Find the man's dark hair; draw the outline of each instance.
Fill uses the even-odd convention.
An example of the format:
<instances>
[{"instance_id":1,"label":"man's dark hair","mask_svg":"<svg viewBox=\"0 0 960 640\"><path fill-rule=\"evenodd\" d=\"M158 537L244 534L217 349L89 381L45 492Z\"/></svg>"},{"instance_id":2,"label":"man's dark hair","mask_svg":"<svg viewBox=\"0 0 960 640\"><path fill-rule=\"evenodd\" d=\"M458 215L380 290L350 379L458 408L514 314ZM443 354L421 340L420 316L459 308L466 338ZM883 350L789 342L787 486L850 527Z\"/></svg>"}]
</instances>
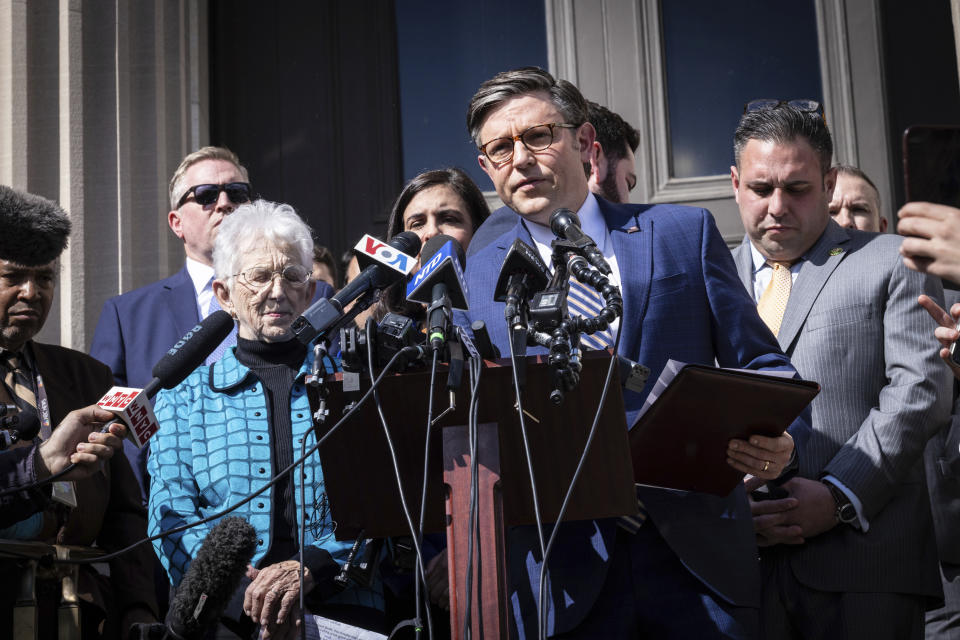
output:
<instances>
[{"instance_id":1,"label":"man's dark hair","mask_svg":"<svg viewBox=\"0 0 960 640\"><path fill-rule=\"evenodd\" d=\"M750 140L770 141L780 144L789 143L799 138L807 141L819 158L821 171L824 176L831 167L833 148L831 135L825 122L819 115L801 111L787 104L773 109L747 112L741 118L735 133L734 142L735 162L739 169L742 151Z\"/></svg>"},{"instance_id":2,"label":"man's dark hair","mask_svg":"<svg viewBox=\"0 0 960 640\"><path fill-rule=\"evenodd\" d=\"M339 276L337 263L330 249L323 245L319 244L316 236L314 236L313 262L326 265L335 284L339 282Z\"/></svg>"},{"instance_id":3,"label":"man's dark hair","mask_svg":"<svg viewBox=\"0 0 960 640\"><path fill-rule=\"evenodd\" d=\"M628 149L635 152L639 145L639 132L629 124L618 114L597 103L588 101L588 120L594 127L596 131L596 141L600 143L608 162L612 165L625 157Z\"/></svg>"},{"instance_id":4,"label":"man's dark hair","mask_svg":"<svg viewBox=\"0 0 960 640\"><path fill-rule=\"evenodd\" d=\"M481 144L480 131L488 115L507 100L513 97L538 92L547 92L566 123L579 126L588 120L588 107L586 101L576 86L565 80L557 80L546 71L537 67L524 67L499 73L481 85L470 101L467 114L467 124L469 133L473 141L479 148Z\"/></svg>"},{"instance_id":5,"label":"man's dark hair","mask_svg":"<svg viewBox=\"0 0 960 640\"><path fill-rule=\"evenodd\" d=\"M0 237L0 258L26 266L38 266L47 264L58 258L66 246L71 227L69 218L60 206L51 200L5 186L0 185L0 228L4 229Z\"/></svg>"}]
</instances>

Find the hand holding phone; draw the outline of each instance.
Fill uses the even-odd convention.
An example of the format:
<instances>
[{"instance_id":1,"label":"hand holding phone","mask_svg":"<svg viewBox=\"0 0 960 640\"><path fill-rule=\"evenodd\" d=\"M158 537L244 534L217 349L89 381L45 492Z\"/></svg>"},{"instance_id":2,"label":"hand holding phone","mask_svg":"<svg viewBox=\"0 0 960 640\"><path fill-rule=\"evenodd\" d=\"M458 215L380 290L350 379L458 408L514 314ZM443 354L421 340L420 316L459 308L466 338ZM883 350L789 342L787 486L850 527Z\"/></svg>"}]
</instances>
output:
<instances>
[{"instance_id":1,"label":"hand holding phone","mask_svg":"<svg viewBox=\"0 0 960 640\"><path fill-rule=\"evenodd\" d=\"M905 237L899 249L906 266L917 271L929 273L946 279L944 283L945 288L954 289L960 288L951 282L960 283L960 209L928 202L909 202L899 210L897 232Z\"/></svg>"},{"instance_id":2,"label":"hand holding phone","mask_svg":"<svg viewBox=\"0 0 960 640\"><path fill-rule=\"evenodd\" d=\"M922 294L918 299L919 303L939 325L934 332L934 337L941 343L940 356L950 367L955 377L960 379L960 348L956 348L957 342L960 338L960 303L956 303L951 307L951 312L956 311L956 313L949 313L941 307L932 298Z\"/></svg>"},{"instance_id":3,"label":"hand holding phone","mask_svg":"<svg viewBox=\"0 0 960 640\"><path fill-rule=\"evenodd\" d=\"M960 157L960 126L948 125L915 125L908 128L903 134L903 164L905 193L907 204L899 210L897 232L906 237L901 247L905 265L912 269L946 278L944 286L951 289L960 289L960 271Z\"/></svg>"}]
</instances>

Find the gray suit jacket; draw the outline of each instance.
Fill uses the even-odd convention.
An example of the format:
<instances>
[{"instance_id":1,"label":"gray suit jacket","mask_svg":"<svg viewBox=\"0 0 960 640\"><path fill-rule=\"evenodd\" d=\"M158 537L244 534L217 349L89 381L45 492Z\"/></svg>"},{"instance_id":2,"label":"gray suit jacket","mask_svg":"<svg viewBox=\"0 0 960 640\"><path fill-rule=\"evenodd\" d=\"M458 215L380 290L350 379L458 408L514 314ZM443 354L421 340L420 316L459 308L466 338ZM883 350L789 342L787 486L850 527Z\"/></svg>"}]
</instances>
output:
<instances>
[{"instance_id":1,"label":"gray suit jacket","mask_svg":"<svg viewBox=\"0 0 960 640\"><path fill-rule=\"evenodd\" d=\"M800 475L815 480L833 474L860 499L870 529L865 532L843 524L802 544L780 550L790 555L793 571L802 583L820 590L912 593L940 598L937 557L921 457L928 439L948 421L951 393L949 371L943 365L931 336L935 324L916 301L921 292L941 301L943 294L939 279L908 270L897 252L902 237L845 230L832 221L806 256L792 290L777 341L802 376L821 383L822 391L812 404L813 435L800 453ZM748 239L733 252L739 275L751 295L753 264Z\"/></svg>"}]
</instances>

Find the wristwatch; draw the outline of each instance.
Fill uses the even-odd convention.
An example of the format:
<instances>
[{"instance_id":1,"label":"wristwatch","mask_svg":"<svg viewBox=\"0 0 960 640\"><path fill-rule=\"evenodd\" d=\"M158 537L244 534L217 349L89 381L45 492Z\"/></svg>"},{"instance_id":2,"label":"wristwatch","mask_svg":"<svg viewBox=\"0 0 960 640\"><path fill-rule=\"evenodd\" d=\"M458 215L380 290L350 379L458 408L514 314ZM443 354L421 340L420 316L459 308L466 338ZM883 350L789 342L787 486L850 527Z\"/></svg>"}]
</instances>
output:
<instances>
[{"instance_id":1,"label":"wristwatch","mask_svg":"<svg viewBox=\"0 0 960 640\"><path fill-rule=\"evenodd\" d=\"M858 519L856 509L845 493L832 483L828 481L821 481L828 487L835 502L836 506L835 514L836 520L840 523L853 525Z\"/></svg>"}]
</instances>

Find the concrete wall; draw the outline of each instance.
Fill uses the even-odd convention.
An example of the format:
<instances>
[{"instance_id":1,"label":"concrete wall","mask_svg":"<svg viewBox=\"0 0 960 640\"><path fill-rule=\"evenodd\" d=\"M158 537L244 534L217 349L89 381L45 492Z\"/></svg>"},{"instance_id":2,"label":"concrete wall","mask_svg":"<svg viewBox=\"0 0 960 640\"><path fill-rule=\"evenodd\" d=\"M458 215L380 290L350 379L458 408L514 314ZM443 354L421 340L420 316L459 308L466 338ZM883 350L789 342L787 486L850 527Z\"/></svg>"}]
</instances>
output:
<instances>
[{"instance_id":1,"label":"concrete wall","mask_svg":"<svg viewBox=\"0 0 960 640\"><path fill-rule=\"evenodd\" d=\"M0 0L0 182L54 199L69 212L74 226L70 245L63 256L58 296L40 339L86 351L104 300L111 296L168 275L182 266L182 246L167 228L166 182L183 156L207 141L206 0Z\"/></svg>"}]
</instances>

